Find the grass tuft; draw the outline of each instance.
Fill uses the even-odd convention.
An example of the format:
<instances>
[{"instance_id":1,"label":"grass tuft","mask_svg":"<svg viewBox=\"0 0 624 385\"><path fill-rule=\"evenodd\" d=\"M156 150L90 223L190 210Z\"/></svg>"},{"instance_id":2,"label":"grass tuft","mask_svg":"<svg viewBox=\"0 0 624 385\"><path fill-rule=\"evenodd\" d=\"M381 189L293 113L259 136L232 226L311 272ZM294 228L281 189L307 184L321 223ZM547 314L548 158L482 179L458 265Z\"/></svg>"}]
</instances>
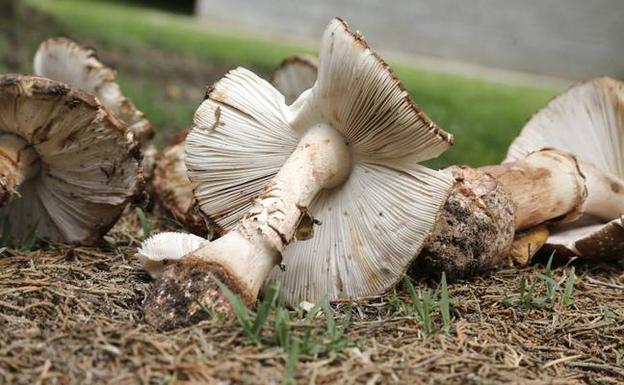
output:
<instances>
[{"instance_id":1,"label":"grass tuft","mask_svg":"<svg viewBox=\"0 0 624 385\"><path fill-rule=\"evenodd\" d=\"M357 345L347 337L345 332L351 321L349 316L337 323L334 314L326 297L318 301L305 317L292 318L290 313L279 300L279 283L273 285L265 291L263 299L258 302L255 313L244 306L243 301L220 281L216 279L217 284L232 306L243 334L251 343L257 346L280 346L286 356L283 384L294 384L297 365L300 355L316 356L325 355L331 352L338 352ZM263 330L272 324L274 331L272 336L263 335ZM324 328L318 325L317 316L322 313L325 320Z\"/></svg>"},{"instance_id":2,"label":"grass tuft","mask_svg":"<svg viewBox=\"0 0 624 385\"><path fill-rule=\"evenodd\" d=\"M554 253L552 253L549 258L544 271L536 273L529 286L529 279L523 274L520 279L518 296L514 298L507 296L503 298L502 303L509 307L516 307L526 311L535 308L540 309L549 306L551 307L558 303L565 307L569 307L574 303L573 298L573 294L575 278L574 266L568 270L568 277L564 288L553 278L552 264Z\"/></svg>"},{"instance_id":3,"label":"grass tuft","mask_svg":"<svg viewBox=\"0 0 624 385\"><path fill-rule=\"evenodd\" d=\"M410 278L406 276L403 281L405 287L411 300L411 304L402 304L402 301L395 295L395 306L401 303L404 312L408 314L414 314L422 324L423 331L427 334L432 334L440 330L445 333L449 333L452 323L451 314L451 302L445 273L443 273L441 279L437 295L428 288L417 292Z\"/></svg>"}]
</instances>

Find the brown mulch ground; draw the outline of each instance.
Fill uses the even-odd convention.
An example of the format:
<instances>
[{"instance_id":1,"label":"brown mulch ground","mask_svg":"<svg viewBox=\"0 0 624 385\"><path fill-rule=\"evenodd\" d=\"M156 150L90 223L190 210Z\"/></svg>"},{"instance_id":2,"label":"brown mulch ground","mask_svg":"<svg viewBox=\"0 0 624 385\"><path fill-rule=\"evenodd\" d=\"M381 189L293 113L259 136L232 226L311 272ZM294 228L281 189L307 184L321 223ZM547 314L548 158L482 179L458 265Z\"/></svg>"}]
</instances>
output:
<instances>
[{"instance_id":1,"label":"brown mulch ground","mask_svg":"<svg viewBox=\"0 0 624 385\"><path fill-rule=\"evenodd\" d=\"M32 252L5 251L0 261L0 383L5 384L193 384L282 384L287 357L271 336L276 332L271 321L265 326L261 346L254 345L244 334L238 323L216 317L191 328L164 333L155 330L143 322L141 303L150 288L150 279L141 269L133 255L141 234L134 215L127 215L100 246L92 248L49 245ZM533 283L544 270L543 264L520 270L500 271L492 276L449 285L453 319L449 333L424 334L417 314L404 310L411 301L403 290L357 304L334 305L337 322L345 325L344 347L317 355L301 354L296 369L297 382L303 384L361 384L410 383L455 384L536 383L570 384L575 383L608 384L624 383L624 268L620 265L590 267L578 264L571 306L562 305L559 299L542 307L521 305L518 301L521 276ZM303 335L306 329L315 329L321 344L330 344L323 315L309 323L301 323L302 314L292 311L294 332ZM552 274L564 286L569 269L560 266ZM539 283L534 297L543 296L545 288ZM416 289L427 287L426 282L416 282Z\"/></svg>"},{"instance_id":2,"label":"brown mulch ground","mask_svg":"<svg viewBox=\"0 0 624 385\"><path fill-rule=\"evenodd\" d=\"M423 323L410 307L411 299L404 288L359 304L345 303L334 306L334 316L346 333L337 339L326 332L327 320L322 316L306 322L302 311L290 312L292 333L302 339L309 334L316 345L333 346L320 353L301 352L294 376L299 384L543 384L624 384L624 265L578 265L571 306L563 306L559 290L551 303L539 305L519 301L521 277L537 284L533 299L544 298L545 286L539 275L546 269L541 264L520 270L500 271L491 276L449 285L453 319L448 332L423 333ZM191 328L162 333L144 323L141 304L152 283L132 255L143 237L133 211L120 222L99 246L90 248L43 244L39 250L28 252L7 250L0 254L0 384L281 384L285 375L288 356L276 341L275 313L271 314L259 346L246 337L238 323L216 317ZM226 69L202 63L180 61L156 50L143 50L136 56L149 58L150 67L124 60L124 53L100 47L101 56L131 78L136 74L165 83L163 98L200 100L203 86ZM36 23L46 28L21 30L25 35L16 35L6 22L0 23L0 63L6 70L28 72L32 55L42 38L65 34L42 14ZM565 287L570 266L560 266L553 273L554 279ZM156 122L163 140L184 126L170 127ZM422 280L416 282L416 289L438 286ZM158 228L172 227L164 220L159 221ZM435 323L440 325L440 314L434 313Z\"/></svg>"}]
</instances>

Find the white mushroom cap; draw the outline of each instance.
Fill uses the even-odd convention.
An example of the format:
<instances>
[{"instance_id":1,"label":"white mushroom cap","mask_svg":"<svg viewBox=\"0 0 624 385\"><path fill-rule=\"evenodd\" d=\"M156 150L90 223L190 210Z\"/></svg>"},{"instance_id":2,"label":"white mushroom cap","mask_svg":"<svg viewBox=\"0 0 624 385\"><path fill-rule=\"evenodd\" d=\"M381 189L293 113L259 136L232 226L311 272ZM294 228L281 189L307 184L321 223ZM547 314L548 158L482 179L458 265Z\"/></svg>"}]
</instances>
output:
<instances>
[{"instance_id":1,"label":"white mushroom cap","mask_svg":"<svg viewBox=\"0 0 624 385\"><path fill-rule=\"evenodd\" d=\"M154 171L153 185L159 203L189 230L200 235L211 234L211 229L197 211L193 190L195 186L188 178L184 161L184 154L185 140L189 130L183 130L162 153L156 164ZM285 58L274 73L272 82L276 89L286 96L286 100L291 102L303 92L313 86L316 80L317 66L316 58L306 55L296 55Z\"/></svg>"},{"instance_id":2,"label":"white mushroom cap","mask_svg":"<svg viewBox=\"0 0 624 385\"><path fill-rule=\"evenodd\" d=\"M620 217L623 213L617 208L622 206L622 199L624 192L624 83L607 77L600 77L576 85L550 102L532 117L512 144L505 160L507 162L522 159L531 152L545 148L553 148L570 152L575 155L580 162L580 170L585 175L589 196L584 208L593 204L594 214L603 218L601 224L588 227L581 221L565 226L555 227L546 244L564 247L576 253L584 252L574 245L589 237L598 238L608 235L618 221L606 222Z\"/></svg>"},{"instance_id":3,"label":"white mushroom cap","mask_svg":"<svg viewBox=\"0 0 624 385\"><path fill-rule=\"evenodd\" d=\"M36 75L45 77L63 82L92 94L96 96L104 106L108 108L128 125L129 130L134 134L142 149L144 174L147 177L151 175L156 155L156 150L152 143L154 133L151 125L145 117L122 92L120 87L117 83L115 71L101 62L98 58L95 50L80 45L66 38L47 39L42 42L34 57L34 70Z\"/></svg>"},{"instance_id":4,"label":"white mushroom cap","mask_svg":"<svg viewBox=\"0 0 624 385\"><path fill-rule=\"evenodd\" d=\"M318 60L314 57L310 55L294 55L284 59L274 73L271 81L274 86L284 97L287 104L290 104L296 100L302 92L312 87L317 78Z\"/></svg>"},{"instance_id":5,"label":"white mushroom cap","mask_svg":"<svg viewBox=\"0 0 624 385\"><path fill-rule=\"evenodd\" d=\"M209 241L196 235L176 232L164 232L152 236L145 240L137 251L136 255L139 259L143 266L153 278L157 278L161 275L162 271L168 262L178 260L187 254L198 249L209 242Z\"/></svg>"},{"instance_id":6,"label":"white mushroom cap","mask_svg":"<svg viewBox=\"0 0 624 385\"><path fill-rule=\"evenodd\" d=\"M9 219L12 235L20 240L36 226L40 236L53 241L65 241L75 243L92 243L108 230L120 216L127 202L133 197L140 179L137 145L123 123L105 109L93 96L78 90L74 90L62 83L39 77L16 75L0 75L0 135L11 135L20 139L35 152L41 166L19 185L19 197L0 209L0 217Z\"/></svg>"},{"instance_id":7,"label":"white mushroom cap","mask_svg":"<svg viewBox=\"0 0 624 385\"><path fill-rule=\"evenodd\" d=\"M196 113L194 130L187 137L186 162L190 177L197 185L195 193L202 211L225 230L230 230L251 207L252 201L276 174L298 145L300 138L312 127L322 124L332 127L342 135L352 154L350 175L343 184L318 194L308 210L319 223L311 239L291 243L283 252L284 272L276 268L269 279L283 281L283 295L288 303L297 304L304 300L312 302L327 294L331 300L343 297L358 297L382 292L397 282L418 253L430 232L454 182L450 176L422 167L416 163L438 156L452 144L452 137L434 124L414 103L385 63L372 52L359 34L351 32L342 20L334 19L325 31L320 50L318 79L312 88L304 93L290 106L286 106L284 97L268 83L241 67L233 71L216 84Z\"/></svg>"}]
</instances>

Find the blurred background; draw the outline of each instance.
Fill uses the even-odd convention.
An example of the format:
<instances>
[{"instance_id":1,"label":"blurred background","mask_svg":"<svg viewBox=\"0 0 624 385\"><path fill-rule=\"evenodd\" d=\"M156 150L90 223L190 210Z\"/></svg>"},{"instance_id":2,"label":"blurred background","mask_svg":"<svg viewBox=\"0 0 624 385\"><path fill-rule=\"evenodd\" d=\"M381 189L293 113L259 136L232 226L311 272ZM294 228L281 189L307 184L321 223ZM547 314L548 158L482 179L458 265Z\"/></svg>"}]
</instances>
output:
<instances>
[{"instance_id":1,"label":"blurred background","mask_svg":"<svg viewBox=\"0 0 624 385\"><path fill-rule=\"evenodd\" d=\"M267 78L285 56L300 53L314 54L325 25L335 16L341 16L365 36L371 46L387 60L421 108L443 128L455 135L456 145L440 158L429 163L434 166L463 163L475 166L500 162L508 146L528 117L554 96L572 83L598 75L607 75L622 79L624 75L624 2L620 0L471 0L387 0L181 0L0 0L0 72L32 73L32 56L44 38L64 36L96 49L103 62L117 69L123 90L156 126L158 144L162 146L181 130L191 125L193 113L202 100L205 88L236 66L245 66Z\"/></svg>"}]
</instances>

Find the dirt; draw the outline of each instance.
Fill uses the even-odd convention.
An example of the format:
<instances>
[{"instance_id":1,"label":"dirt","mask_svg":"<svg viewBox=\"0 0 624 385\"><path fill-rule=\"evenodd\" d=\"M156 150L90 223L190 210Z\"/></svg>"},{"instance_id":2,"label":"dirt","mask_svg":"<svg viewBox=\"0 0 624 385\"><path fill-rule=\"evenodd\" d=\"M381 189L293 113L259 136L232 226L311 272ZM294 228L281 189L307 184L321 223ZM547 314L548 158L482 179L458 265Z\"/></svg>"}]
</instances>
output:
<instances>
[{"instance_id":1,"label":"dirt","mask_svg":"<svg viewBox=\"0 0 624 385\"><path fill-rule=\"evenodd\" d=\"M276 331L272 320L263 330L264 340L259 346L252 343L235 321L213 318L191 327L161 333L144 322L142 304L153 284L132 255L142 236L135 215L127 215L97 248L46 245L34 252L6 251L0 259L0 369L0 384L181 384L190 383L227 384L263 384L282 383L287 357L272 337ZM577 275L570 307L559 303L526 307L519 304L521 277L536 283L546 267L537 265L519 271L511 269L468 282L462 281L449 286L452 322L448 333L425 334L417 314L405 310L403 305L412 303L404 289L358 303L334 304L334 318L346 325L344 331L348 347L325 353L300 355L295 377L300 384L465 384L532 383L575 384L615 384L624 382L624 268L623 264L600 265L576 264ZM294 332L302 334L312 328L320 332L323 345L331 343L322 317L311 324L294 327ZM553 271L553 279L564 285L570 266L561 266ZM429 282L416 281L416 288L436 287ZM171 230L170 222L161 218L159 228ZM303 316L294 310L291 314L295 326ZM538 284L535 297L545 289Z\"/></svg>"}]
</instances>

